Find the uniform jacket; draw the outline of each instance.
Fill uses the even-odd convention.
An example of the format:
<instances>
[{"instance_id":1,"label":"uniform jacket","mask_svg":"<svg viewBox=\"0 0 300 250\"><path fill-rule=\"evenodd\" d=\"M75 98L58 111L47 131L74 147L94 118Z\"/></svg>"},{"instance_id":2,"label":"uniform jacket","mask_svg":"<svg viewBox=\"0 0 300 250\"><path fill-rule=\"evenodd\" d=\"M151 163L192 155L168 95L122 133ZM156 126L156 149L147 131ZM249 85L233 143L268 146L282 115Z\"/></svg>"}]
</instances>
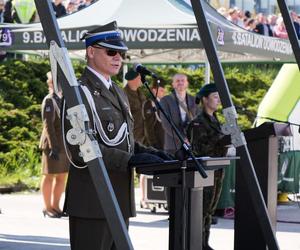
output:
<instances>
[{"instance_id":1,"label":"uniform jacket","mask_svg":"<svg viewBox=\"0 0 300 250\"><path fill-rule=\"evenodd\" d=\"M186 137L186 132L187 124L191 121L187 120L186 122L182 122L181 118L179 106L177 98L174 92L169 95L163 97L160 103L165 112L168 114L184 138ZM164 150L170 153L174 153L178 148L180 150L181 144L178 138L175 133L172 129L168 122L163 115L161 115L162 123L165 132L164 135ZM189 110L193 117L199 113L199 109L195 103L195 98L192 96L187 94L186 101L188 110Z\"/></svg>"},{"instance_id":2,"label":"uniform jacket","mask_svg":"<svg viewBox=\"0 0 300 250\"><path fill-rule=\"evenodd\" d=\"M222 145L221 145L220 141L224 135L221 130L220 124L216 116L211 117L206 113L202 111L193 121L189 124L187 133L192 149L196 156L202 156L221 157L226 155L227 149Z\"/></svg>"},{"instance_id":3,"label":"uniform jacket","mask_svg":"<svg viewBox=\"0 0 300 250\"><path fill-rule=\"evenodd\" d=\"M128 168L128 162L134 149L133 126L133 119L130 112L128 99L123 91L114 83L112 83L116 93L109 91L101 81L90 71L87 68L80 79L82 85L87 86L91 93L99 116L106 134L111 138L115 136L121 125L125 120L128 124L129 138L131 150L128 152L128 145L126 139L120 144L114 147L109 147L104 145L98 134L96 135L110 179L124 218L135 216L134 188L133 175L133 170ZM89 172L87 168L79 169L72 166L70 168L66 196L65 207L64 209L69 215L84 218L104 218L102 207L98 200ZM79 150L77 146L70 146L73 162L78 165L83 165L83 160L78 155ZM81 93L85 105L88 111L91 122L92 120L91 112L84 94Z\"/></svg>"},{"instance_id":4,"label":"uniform jacket","mask_svg":"<svg viewBox=\"0 0 300 250\"><path fill-rule=\"evenodd\" d=\"M147 142L145 136L145 130L144 121L142 118L142 106L143 104L146 100L146 98L142 91L138 88L136 92L130 89L128 85L124 88L124 90L129 100L130 108L131 112L134 119L134 135L135 141L137 141L143 144L147 144Z\"/></svg>"},{"instance_id":5,"label":"uniform jacket","mask_svg":"<svg viewBox=\"0 0 300 250\"><path fill-rule=\"evenodd\" d=\"M48 94L44 99L42 103L42 111L43 127L42 134L40 140L39 148L49 153L52 148L58 153L64 150L62 133L61 128L60 111L61 103L61 99L57 95L53 93L54 94Z\"/></svg>"},{"instance_id":6,"label":"uniform jacket","mask_svg":"<svg viewBox=\"0 0 300 250\"><path fill-rule=\"evenodd\" d=\"M145 133L148 144L153 147L158 149L163 150L164 146L164 130L162 126L161 117L160 119L159 113L156 109L154 102L150 100L148 100L143 103L143 118L145 126Z\"/></svg>"}]
</instances>

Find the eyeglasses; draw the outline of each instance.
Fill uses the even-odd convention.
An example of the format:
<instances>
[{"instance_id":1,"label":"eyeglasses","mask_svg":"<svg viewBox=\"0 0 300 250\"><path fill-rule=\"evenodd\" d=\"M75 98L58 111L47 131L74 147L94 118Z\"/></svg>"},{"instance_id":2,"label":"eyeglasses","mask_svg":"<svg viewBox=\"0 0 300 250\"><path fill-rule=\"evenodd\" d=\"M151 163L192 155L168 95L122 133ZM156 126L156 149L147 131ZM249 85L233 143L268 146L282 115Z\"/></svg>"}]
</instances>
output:
<instances>
[{"instance_id":1,"label":"eyeglasses","mask_svg":"<svg viewBox=\"0 0 300 250\"><path fill-rule=\"evenodd\" d=\"M105 49L107 55L113 57L117 55L118 52L119 54L124 60L126 57L126 52L116 50L110 49L106 49L102 47L94 45L95 46L91 46L98 49Z\"/></svg>"}]
</instances>

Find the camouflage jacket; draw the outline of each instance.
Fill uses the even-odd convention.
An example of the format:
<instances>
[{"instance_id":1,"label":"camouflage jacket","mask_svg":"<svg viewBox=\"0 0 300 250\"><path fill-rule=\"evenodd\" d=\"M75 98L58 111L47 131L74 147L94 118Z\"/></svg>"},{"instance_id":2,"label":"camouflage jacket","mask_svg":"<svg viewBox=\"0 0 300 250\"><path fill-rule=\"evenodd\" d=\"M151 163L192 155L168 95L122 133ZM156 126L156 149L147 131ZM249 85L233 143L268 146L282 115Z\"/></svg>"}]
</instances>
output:
<instances>
[{"instance_id":1,"label":"camouflage jacket","mask_svg":"<svg viewBox=\"0 0 300 250\"><path fill-rule=\"evenodd\" d=\"M203 156L220 157L225 156L227 151L226 147L220 144L220 139L224 136L221 130L220 124L216 116L210 116L206 113L202 111L202 112L195 117L188 126L187 135L192 147L192 149L196 156Z\"/></svg>"}]
</instances>

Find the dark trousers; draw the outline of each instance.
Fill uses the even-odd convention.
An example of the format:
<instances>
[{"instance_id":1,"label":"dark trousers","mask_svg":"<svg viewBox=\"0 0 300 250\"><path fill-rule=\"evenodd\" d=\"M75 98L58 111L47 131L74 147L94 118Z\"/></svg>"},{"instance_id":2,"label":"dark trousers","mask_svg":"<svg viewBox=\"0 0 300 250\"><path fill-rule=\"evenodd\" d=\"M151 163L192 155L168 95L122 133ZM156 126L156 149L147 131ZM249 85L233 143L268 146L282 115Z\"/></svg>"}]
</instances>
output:
<instances>
[{"instance_id":1,"label":"dark trousers","mask_svg":"<svg viewBox=\"0 0 300 250\"><path fill-rule=\"evenodd\" d=\"M96 219L82 218L70 216L69 219L69 224L70 238L71 250L117 250L115 245L109 228L107 223L105 219ZM125 222L128 228L129 222L128 218Z\"/></svg>"}]
</instances>

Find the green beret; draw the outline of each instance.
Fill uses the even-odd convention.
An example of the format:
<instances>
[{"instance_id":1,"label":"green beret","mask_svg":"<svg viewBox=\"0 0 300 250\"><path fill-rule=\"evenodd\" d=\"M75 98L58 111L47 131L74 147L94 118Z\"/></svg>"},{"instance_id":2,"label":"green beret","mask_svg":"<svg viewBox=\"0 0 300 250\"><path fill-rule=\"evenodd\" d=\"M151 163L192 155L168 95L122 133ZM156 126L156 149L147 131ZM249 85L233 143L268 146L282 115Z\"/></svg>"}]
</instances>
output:
<instances>
[{"instance_id":1,"label":"green beret","mask_svg":"<svg viewBox=\"0 0 300 250\"><path fill-rule=\"evenodd\" d=\"M205 84L199 91L196 95L196 101L195 99L196 104L199 104L202 97L206 97L210 94L214 92L218 92L217 88L215 83L207 83L209 84Z\"/></svg>"},{"instance_id":2,"label":"green beret","mask_svg":"<svg viewBox=\"0 0 300 250\"><path fill-rule=\"evenodd\" d=\"M130 69L125 75L125 79L128 80L132 80L136 78L139 74L138 72L137 72L132 69Z\"/></svg>"}]
</instances>

